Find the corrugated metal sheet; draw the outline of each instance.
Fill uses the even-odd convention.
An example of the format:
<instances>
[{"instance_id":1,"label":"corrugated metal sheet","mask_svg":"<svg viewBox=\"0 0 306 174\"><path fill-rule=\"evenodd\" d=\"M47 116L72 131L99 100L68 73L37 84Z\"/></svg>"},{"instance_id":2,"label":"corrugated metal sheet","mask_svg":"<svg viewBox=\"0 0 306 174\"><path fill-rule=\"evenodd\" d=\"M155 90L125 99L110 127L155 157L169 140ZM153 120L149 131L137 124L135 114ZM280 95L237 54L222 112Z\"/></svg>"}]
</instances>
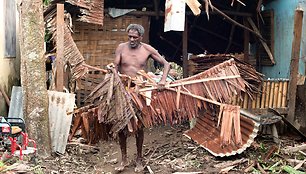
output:
<instances>
[{"instance_id":1,"label":"corrugated metal sheet","mask_svg":"<svg viewBox=\"0 0 306 174\"><path fill-rule=\"evenodd\" d=\"M22 99L23 101L22 87L20 86L13 86L12 91L10 103L10 106L8 116L10 118L23 118L23 104Z\"/></svg>"},{"instance_id":2,"label":"corrugated metal sheet","mask_svg":"<svg viewBox=\"0 0 306 174\"><path fill-rule=\"evenodd\" d=\"M53 152L64 153L65 153L65 150L68 138L71 123L72 119L72 114L68 115L67 116L67 112L72 112L75 102L75 94L59 92L55 91L48 91L49 99L49 119L50 129L51 143Z\"/></svg>"},{"instance_id":3,"label":"corrugated metal sheet","mask_svg":"<svg viewBox=\"0 0 306 174\"><path fill-rule=\"evenodd\" d=\"M250 146L257 134L259 128L259 124L251 119L246 117L241 114L240 120L241 128L242 144L238 145L234 142L227 145L222 146L222 141L220 137L221 126L217 127L218 121L217 116L207 112L201 113L196 122L195 126L191 129L185 132L184 135L191 139L207 150L212 154L219 157L229 156L242 153L246 148Z\"/></svg>"}]
</instances>

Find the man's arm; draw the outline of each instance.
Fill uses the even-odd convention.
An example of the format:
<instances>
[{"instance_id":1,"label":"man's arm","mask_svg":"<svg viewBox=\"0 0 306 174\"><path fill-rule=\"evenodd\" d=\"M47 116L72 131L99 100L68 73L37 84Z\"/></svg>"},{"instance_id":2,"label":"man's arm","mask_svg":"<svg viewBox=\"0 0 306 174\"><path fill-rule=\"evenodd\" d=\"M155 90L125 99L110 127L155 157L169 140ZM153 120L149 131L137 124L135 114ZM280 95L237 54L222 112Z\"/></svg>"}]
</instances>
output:
<instances>
[{"instance_id":1,"label":"man's arm","mask_svg":"<svg viewBox=\"0 0 306 174\"><path fill-rule=\"evenodd\" d=\"M168 74L170 69L170 65L164 58L164 57L159 54L158 51L151 46L149 45L147 45L147 49L150 51L152 58L158 62L163 65L164 69L163 70L163 74L161 79L159 83L161 85L165 85Z\"/></svg>"}]
</instances>

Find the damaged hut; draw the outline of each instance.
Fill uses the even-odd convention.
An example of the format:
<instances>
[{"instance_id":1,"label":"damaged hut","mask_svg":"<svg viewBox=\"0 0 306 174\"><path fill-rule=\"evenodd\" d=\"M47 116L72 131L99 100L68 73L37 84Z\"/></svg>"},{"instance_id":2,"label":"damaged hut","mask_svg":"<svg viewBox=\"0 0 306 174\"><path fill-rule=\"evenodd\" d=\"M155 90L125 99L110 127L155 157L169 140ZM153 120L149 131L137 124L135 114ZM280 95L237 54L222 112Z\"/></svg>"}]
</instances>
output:
<instances>
[{"instance_id":1,"label":"damaged hut","mask_svg":"<svg viewBox=\"0 0 306 174\"><path fill-rule=\"evenodd\" d=\"M115 48L120 43L126 41L126 27L131 23L139 23L147 30L143 41L151 44L169 61L175 62L183 66L183 74L185 78L171 83L164 92L157 91L153 85L144 87L140 85L137 89L123 92L128 94L128 102L119 106L131 109L129 102L136 103L143 115L142 121L147 127L159 124L177 124L185 120L197 118L197 123L194 128L184 133L189 137L205 148L215 156L228 156L240 153L248 147L258 133L260 118L241 109L266 109L270 107L283 109L286 113L287 103L288 79L278 80L263 80L263 75L257 72L265 66L273 66L276 62L274 55L274 21L273 10L261 11L261 7L270 3L266 1L262 2L246 1L245 4L239 1L225 2L220 0L212 1L205 1L201 4L196 1L188 1L186 11L182 11L180 19L176 26L172 22L175 18L169 8L170 1L144 1L140 3L132 3L102 0L80 1L68 0L64 1L56 1L45 10L45 19L55 44L51 46L50 53L56 47L56 59L60 60L61 55L64 63L69 67L71 73L67 73L67 79L62 76L55 76L56 81L62 80L67 89L77 93L77 108L74 112L75 116L71 132L70 139L74 136L77 130L81 128L82 136L90 145L102 139L107 139L106 133L109 129L113 133L118 132L134 115L132 110L120 111L121 118L116 118L108 122L104 119L115 111L106 112L105 108L109 107L111 99L96 100L102 95L107 95L111 79L119 78L116 74L103 69L113 61ZM121 86L114 86L119 83L120 79L116 79L112 91ZM64 4L64 10L55 5L59 2ZM257 26L255 21L260 19L264 21ZM207 134L202 140L197 134ZM109 127L109 123L117 123L115 127ZM59 22L59 14L64 22ZM162 96L159 101L155 95ZM171 106L165 110L165 105ZM56 88L55 82L51 87ZM151 63L150 67L157 64Z\"/></svg>"}]
</instances>

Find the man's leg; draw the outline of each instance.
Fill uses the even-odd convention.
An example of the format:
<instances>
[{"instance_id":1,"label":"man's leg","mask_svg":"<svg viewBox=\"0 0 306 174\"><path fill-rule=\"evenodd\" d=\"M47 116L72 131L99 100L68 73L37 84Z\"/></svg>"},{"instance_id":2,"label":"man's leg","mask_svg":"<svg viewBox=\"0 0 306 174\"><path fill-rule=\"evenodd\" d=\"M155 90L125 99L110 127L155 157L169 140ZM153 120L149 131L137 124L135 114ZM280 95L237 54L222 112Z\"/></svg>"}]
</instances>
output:
<instances>
[{"instance_id":1,"label":"man's leg","mask_svg":"<svg viewBox=\"0 0 306 174\"><path fill-rule=\"evenodd\" d=\"M119 141L119 143L121 151L122 158L122 162L120 166L121 167L116 168L116 170L122 170L128 165L127 156L127 137L128 131L127 133L127 129L126 127L118 133Z\"/></svg>"},{"instance_id":2,"label":"man's leg","mask_svg":"<svg viewBox=\"0 0 306 174\"><path fill-rule=\"evenodd\" d=\"M139 172L143 170L142 157L142 150L144 138L144 132L143 127L142 127L138 129L136 133L136 141L137 151L136 166L135 171L138 172Z\"/></svg>"}]
</instances>

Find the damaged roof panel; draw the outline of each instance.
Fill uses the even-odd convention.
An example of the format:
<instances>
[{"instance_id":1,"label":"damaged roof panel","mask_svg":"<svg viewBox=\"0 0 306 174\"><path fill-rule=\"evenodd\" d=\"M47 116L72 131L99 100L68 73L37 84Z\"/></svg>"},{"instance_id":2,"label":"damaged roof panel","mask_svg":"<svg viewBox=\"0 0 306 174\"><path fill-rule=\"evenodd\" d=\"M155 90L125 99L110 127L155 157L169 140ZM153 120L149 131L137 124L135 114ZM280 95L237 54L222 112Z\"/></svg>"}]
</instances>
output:
<instances>
[{"instance_id":1,"label":"damaged roof panel","mask_svg":"<svg viewBox=\"0 0 306 174\"><path fill-rule=\"evenodd\" d=\"M250 146L256 136L259 129L259 124L251 119L246 117L241 114L240 116L240 120L242 140L242 144L239 146L235 145L235 143L229 143L231 144L220 146L223 144L220 135L221 130L221 126L217 127L218 122L217 117L212 114L207 112L203 113L199 113L195 126L191 129L185 132L184 135L191 139L207 150L212 154L220 157L229 156L242 153L246 148Z\"/></svg>"}]
</instances>

